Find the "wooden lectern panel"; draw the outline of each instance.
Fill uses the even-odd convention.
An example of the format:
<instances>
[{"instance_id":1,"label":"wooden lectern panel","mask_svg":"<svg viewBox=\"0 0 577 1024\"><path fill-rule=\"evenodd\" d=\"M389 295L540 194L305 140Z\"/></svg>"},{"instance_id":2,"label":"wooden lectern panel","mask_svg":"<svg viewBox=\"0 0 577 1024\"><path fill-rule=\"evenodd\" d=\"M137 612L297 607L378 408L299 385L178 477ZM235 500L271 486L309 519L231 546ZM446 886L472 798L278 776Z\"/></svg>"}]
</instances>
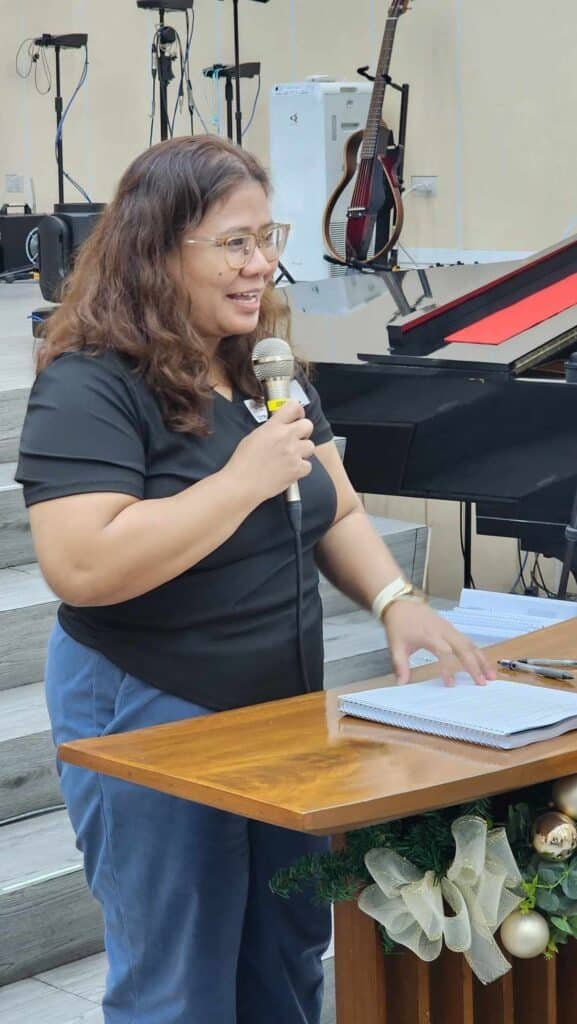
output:
<instances>
[{"instance_id":1,"label":"wooden lectern panel","mask_svg":"<svg viewBox=\"0 0 577 1024\"><path fill-rule=\"evenodd\" d=\"M475 1024L474 1009L474 980L472 972L463 956L452 952L445 948L438 960L430 965L430 985L431 1021L439 1020L446 1024ZM451 998L447 999L447 992L451 992ZM487 1021L494 1020L490 1017L486 1017Z\"/></svg>"},{"instance_id":2,"label":"wooden lectern panel","mask_svg":"<svg viewBox=\"0 0 577 1024\"><path fill-rule=\"evenodd\" d=\"M564 1007L576 1007L572 1014L577 1017L577 961L575 951L575 939L566 945L561 946L557 958L557 994L558 1020L559 1024L568 1024L569 1018L564 1017Z\"/></svg>"},{"instance_id":3,"label":"wooden lectern panel","mask_svg":"<svg viewBox=\"0 0 577 1024\"><path fill-rule=\"evenodd\" d=\"M386 996L388 967L378 936L377 925L371 918L360 912L354 903L347 902L335 905L334 941L337 952L335 959L335 978L337 1017L338 1024L395 1024L395 1019L389 1016Z\"/></svg>"},{"instance_id":4,"label":"wooden lectern panel","mask_svg":"<svg viewBox=\"0 0 577 1024\"><path fill-rule=\"evenodd\" d=\"M547 960L541 956L527 960L516 959L513 964L514 1020L515 1024L557 1024L557 963L555 959ZM577 1010L573 1009L573 1017L577 1016ZM577 960L574 954L574 966L577 966Z\"/></svg>"},{"instance_id":5,"label":"wooden lectern panel","mask_svg":"<svg viewBox=\"0 0 577 1024\"><path fill-rule=\"evenodd\" d=\"M382 951L375 922L359 910L355 902L335 906L336 942L337 1024L482 1024L572 1024L577 1015L577 944L574 940L562 949L558 957L548 960L542 956L528 960L511 960L513 970L491 985L482 985L473 975L463 957L445 950L437 961L427 965L408 951L386 956Z\"/></svg>"},{"instance_id":6,"label":"wooden lectern panel","mask_svg":"<svg viewBox=\"0 0 577 1024\"><path fill-rule=\"evenodd\" d=\"M408 952L389 955L386 964L386 1004L391 1024L402 1021L411 1021L415 1024L431 1024L431 1005L430 966Z\"/></svg>"},{"instance_id":7,"label":"wooden lectern panel","mask_svg":"<svg viewBox=\"0 0 577 1024\"><path fill-rule=\"evenodd\" d=\"M482 985L476 978L474 982L474 1024L485 1022L493 1024L515 1024L514 1017L514 1002L513 973L509 973L489 986Z\"/></svg>"}]
</instances>

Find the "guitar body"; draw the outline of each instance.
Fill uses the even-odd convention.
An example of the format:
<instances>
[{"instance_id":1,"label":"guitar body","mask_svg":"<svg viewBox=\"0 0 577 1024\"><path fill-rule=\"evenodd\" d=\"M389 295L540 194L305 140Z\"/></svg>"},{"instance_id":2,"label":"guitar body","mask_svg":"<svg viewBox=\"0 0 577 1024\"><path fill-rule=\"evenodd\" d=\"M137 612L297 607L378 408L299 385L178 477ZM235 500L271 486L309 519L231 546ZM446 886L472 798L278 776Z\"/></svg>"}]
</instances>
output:
<instances>
[{"instance_id":1,"label":"guitar body","mask_svg":"<svg viewBox=\"0 0 577 1024\"><path fill-rule=\"evenodd\" d=\"M326 246L334 258L345 264L348 260L366 264L380 261L395 246L403 227L404 213L397 173L397 169L400 153L398 148L389 145L391 132L383 122L379 132L376 157L371 160L358 160L359 151L362 145L364 133L359 130L348 138L345 152L345 173L331 197L324 214L323 231ZM330 230L334 212L341 197L354 180L355 176L355 206L348 209L345 239L345 254L336 250ZM394 229L383 245L379 247L379 217L388 220L392 209L394 210ZM376 241L374 255L368 256L374 236Z\"/></svg>"},{"instance_id":2,"label":"guitar body","mask_svg":"<svg viewBox=\"0 0 577 1024\"><path fill-rule=\"evenodd\" d=\"M400 148L394 146L392 134L382 120L383 103L396 27L399 18L407 9L409 0L391 0L365 130L354 132L346 142L344 158L345 170L344 175L328 202L323 219L323 233L326 247L336 261L345 265L378 263L397 243L403 226L404 214L398 172L402 154ZM338 251L334 236L339 234L343 222L342 213L335 219L335 209L347 205L344 251ZM351 199L347 201L344 194L349 191L354 179L354 187ZM374 238L374 253L369 255Z\"/></svg>"}]
</instances>

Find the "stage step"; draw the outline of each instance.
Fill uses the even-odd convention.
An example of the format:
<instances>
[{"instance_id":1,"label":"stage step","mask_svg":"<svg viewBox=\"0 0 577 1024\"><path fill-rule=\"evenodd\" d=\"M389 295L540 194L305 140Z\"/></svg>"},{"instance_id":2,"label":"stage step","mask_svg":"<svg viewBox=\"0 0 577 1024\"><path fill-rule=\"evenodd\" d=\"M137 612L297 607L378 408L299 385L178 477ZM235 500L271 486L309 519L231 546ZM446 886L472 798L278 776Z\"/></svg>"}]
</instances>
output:
<instances>
[{"instance_id":1,"label":"stage step","mask_svg":"<svg viewBox=\"0 0 577 1024\"><path fill-rule=\"evenodd\" d=\"M39 567L35 564L25 564L0 570L0 690L8 689L42 680L43 676L47 639L53 624L58 601L43 579Z\"/></svg>"},{"instance_id":2,"label":"stage step","mask_svg":"<svg viewBox=\"0 0 577 1024\"><path fill-rule=\"evenodd\" d=\"M103 932L100 908L87 889L83 873L81 854L76 850L73 833L65 811L54 811L48 814L0 826L0 986L101 951L103 947Z\"/></svg>"},{"instance_id":3,"label":"stage step","mask_svg":"<svg viewBox=\"0 0 577 1024\"><path fill-rule=\"evenodd\" d=\"M38 565L30 563L24 563L0 569L0 690L41 680L43 673L45 643L51 627L58 601L43 580ZM377 530L389 546L405 574L417 585L422 585L425 567L428 531L425 527L377 517L372 518ZM354 603L342 595L323 578L321 587L324 615L328 618L358 610Z\"/></svg>"},{"instance_id":4,"label":"stage step","mask_svg":"<svg viewBox=\"0 0 577 1024\"><path fill-rule=\"evenodd\" d=\"M325 658L325 689L333 688L391 673L394 671L385 629L368 612L358 610L325 618L323 623ZM454 601L433 597L428 600L431 607L438 611L454 607Z\"/></svg>"},{"instance_id":5,"label":"stage step","mask_svg":"<svg viewBox=\"0 0 577 1024\"><path fill-rule=\"evenodd\" d=\"M380 537L384 540L406 577L419 587L423 586L427 563L429 531L427 526L378 516L370 516L371 523ZM330 617L358 610L358 605L342 594L325 578L321 576L320 588L324 617Z\"/></svg>"},{"instance_id":6,"label":"stage step","mask_svg":"<svg viewBox=\"0 0 577 1024\"><path fill-rule=\"evenodd\" d=\"M356 681L386 674L392 671L392 663L384 629L372 616L369 612L359 610L325 618L323 626L325 655L325 689L343 686Z\"/></svg>"},{"instance_id":7,"label":"stage step","mask_svg":"<svg viewBox=\"0 0 577 1024\"><path fill-rule=\"evenodd\" d=\"M29 528L27 512L24 504L21 486L14 481L14 475L17 463L13 462L0 462L0 569L29 563L35 560L35 553Z\"/></svg>"},{"instance_id":8,"label":"stage step","mask_svg":"<svg viewBox=\"0 0 577 1024\"><path fill-rule=\"evenodd\" d=\"M0 825L4 820L62 804L55 762L55 754L45 702L43 683L37 683L6 690L0 691Z\"/></svg>"},{"instance_id":9,"label":"stage step","mask_svg":"<svg viewBox=\"0 0 577 1024\"><path fill-rule=\"evenodd\" d=\"M0 337L0 462L13 461L17 459L19 440L31 386L34 378L33 357L33 341L30 323L23 312L19 315L13 314L13 323L5 323L6 307L3 301L2 306L2 337ZM15 332L9 336L5 336L10 327ZM6 293L0 284L3 298Z\"/></svg>"}]
</instances>

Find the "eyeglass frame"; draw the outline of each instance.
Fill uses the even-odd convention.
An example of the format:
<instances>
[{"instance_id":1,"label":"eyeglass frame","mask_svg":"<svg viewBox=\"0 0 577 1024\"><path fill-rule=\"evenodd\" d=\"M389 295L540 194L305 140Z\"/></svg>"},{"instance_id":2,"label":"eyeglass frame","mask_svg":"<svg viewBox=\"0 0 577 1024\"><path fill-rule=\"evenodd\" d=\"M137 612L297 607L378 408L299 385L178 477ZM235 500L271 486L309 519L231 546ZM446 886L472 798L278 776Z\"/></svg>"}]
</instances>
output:
<instances>
[{"instance_id":1,"label":"eyeglass frame","mask_svg":"<svg viewBox=\"0 0 577 1024\"><path fill-rule=\"evenodd\" d=\"M219 248L223 248L226 261L230 268L234 270L240 270L247 266L258 247L264 257L271 265L280 259L285 249L292 224L286 223L274 222L258 233L252 232L232 232L220 238L212 237L193 239L185 239L183 244L187 245L202 244L208 244ZM229 241L236 238L250 238L254 240L254 248L243 264L238 267L231 266L226 247ZM270 261L266 256L260 244L264 234L273 230L276 228L280 228L284 229L284 245L276 257Z\"/></svg>"}]
</instances>

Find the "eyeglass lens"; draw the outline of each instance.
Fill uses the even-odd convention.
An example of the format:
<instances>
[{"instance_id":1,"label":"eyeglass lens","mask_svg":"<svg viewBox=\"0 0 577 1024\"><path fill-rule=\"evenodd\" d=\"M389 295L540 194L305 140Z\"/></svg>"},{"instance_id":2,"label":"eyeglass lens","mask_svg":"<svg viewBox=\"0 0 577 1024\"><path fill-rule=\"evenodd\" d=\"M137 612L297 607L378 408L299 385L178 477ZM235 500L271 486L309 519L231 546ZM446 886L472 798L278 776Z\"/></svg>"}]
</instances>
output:
<instances>
[{"instance_id":1,"label":"eyeglass lens","mask_svg":"<svg viewBox=\"0 0 577 1024\"><path fill-rule=\"evenodd\" d=\"M228 239L225 247L228 259L236 266L241 266L250 260L255 250L257 244L267 260L273 262L281 256L285 246L287 233L285 226L274 226L260 234L257 238L253 235L236 236Z\"/></svg>"}]
</instances>

